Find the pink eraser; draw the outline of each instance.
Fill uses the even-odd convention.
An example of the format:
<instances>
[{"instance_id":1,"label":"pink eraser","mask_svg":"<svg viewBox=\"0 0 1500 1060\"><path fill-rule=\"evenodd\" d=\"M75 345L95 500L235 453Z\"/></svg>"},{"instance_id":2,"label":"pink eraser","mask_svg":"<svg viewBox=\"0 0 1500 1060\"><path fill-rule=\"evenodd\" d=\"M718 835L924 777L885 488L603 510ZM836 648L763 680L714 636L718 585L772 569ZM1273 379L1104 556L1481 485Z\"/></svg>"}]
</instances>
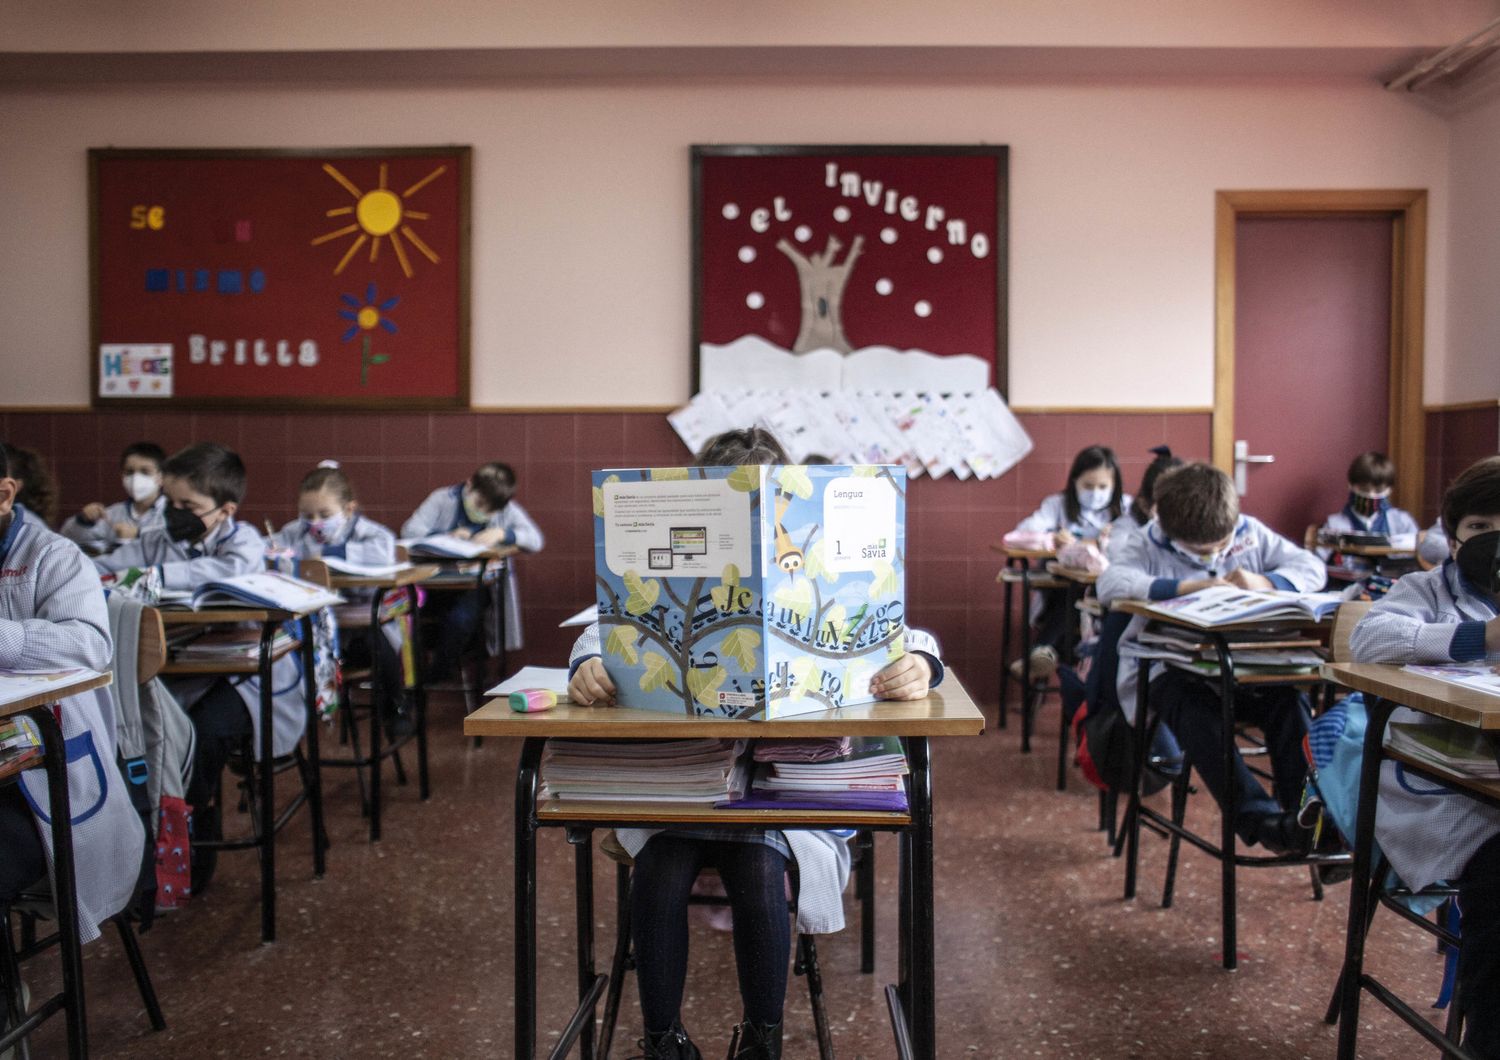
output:
<instances>
[{"instance_id":1,"label":"pink eraser","mask_svg":"<svg viewBox=\"0 0 1500 1060\"><path fill-rule=\"evenodd\" d=\"M508 698L512 710L526 713L546 711L557 704L557 693L547 689L524 689L511 692Z\"/></svg>"}]
</instances>

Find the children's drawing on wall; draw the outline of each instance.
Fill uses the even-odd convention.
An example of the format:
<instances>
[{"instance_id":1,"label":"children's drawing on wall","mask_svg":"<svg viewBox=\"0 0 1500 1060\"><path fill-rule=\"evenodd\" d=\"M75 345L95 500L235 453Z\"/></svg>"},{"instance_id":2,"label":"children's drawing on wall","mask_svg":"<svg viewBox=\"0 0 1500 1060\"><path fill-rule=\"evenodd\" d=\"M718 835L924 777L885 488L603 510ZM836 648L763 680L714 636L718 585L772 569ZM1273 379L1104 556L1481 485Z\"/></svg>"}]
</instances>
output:
<instances>
[{"instance_id":1,"label":"children's drawing on wall","mask_svg":"<svg viewBox=\"0 0 1500 1060\"><path fill-rule=\"evenodd\" d=\"M973 393L1004 384L1006 147L831 147L827 148L695 147L697 249L695 347L698 389L797 388Z\"/></svg>"}]
</instances>

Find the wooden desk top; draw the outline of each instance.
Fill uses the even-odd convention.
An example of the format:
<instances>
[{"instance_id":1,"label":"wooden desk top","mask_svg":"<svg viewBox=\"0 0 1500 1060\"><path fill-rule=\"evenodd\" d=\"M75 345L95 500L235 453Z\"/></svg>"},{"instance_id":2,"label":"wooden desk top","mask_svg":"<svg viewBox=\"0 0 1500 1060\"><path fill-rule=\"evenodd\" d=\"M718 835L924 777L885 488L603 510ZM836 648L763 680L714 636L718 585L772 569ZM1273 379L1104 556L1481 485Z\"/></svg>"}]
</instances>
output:
<instances>
[{"instance_id":1,"label":"wooden desk top","mask_svg":"<svg viewBox=\"0 0 1500 1060\"><path fill-rule=\"evenodd\" d=\"M1391 545L1361 545L1355 544L1341 545L1334 541L1320 541L1316 547L1331 549L1335 552L1344 555L1369 558L1412 557L1417 553L1415 547L1399 547Z\"/></svg>"},{"instance_id":2,"label":"wooden desk top","mask_svg":"<svg viewBox=\"0 0 1500 1060\"><path fill-rule=\"evenodd\" d=\"M1095 584L1100 576L1096 573L1077 568L1067 567L1054 561L1046 564L1046 570L1056 576L1086 586Z\"/></svg>"},{"instance_id":3,"label":"wooden desk top","mask_svg":"<svg viewBox=\"0 0 1500 1060\"><path fill-rule=\"evenodd\" d=\"M1358 691L1391 700L1421 712L1487 731L1500 732L1500 697L1419 674L1408 672L1396 665L1369 663L1335 663L1323 666L1323 674L1328 679Z\"/></svg>"},{"instance_id":4,"label":"wooden desk top","mask_svg":"<svg viewBox=\"0 0 1500 1060\"><path fill-rule=\"evenodd\" d=\"M38 707L53 704L62 699L111 684L113 674L89 672L79 675L77 679L36 694L25 696L0 704L0 717L6 717Z\"/></svg>"},{"instance_id":5,"label":"wooden desk top","mask_svg":"<svg viewBox=\"0 0 1500 1060\"><path fill-rule=\"evenodd\" d=\"M440 570L439 564L424 562L406 569L384 576L365 576L342 573L329 569L328 574L329 587L333 589L386 589L403 588L409 585L420 583L439 574Z\"/></svg>"},{"instance_id":6,"label":"wooden desk top","mask_svg":"<svg viewBox=\"0 0 1500 1060\"><path fill-rule=\"evenodd\" d=\"M1037 550L1007 547L1003 542L994 542L991 546L992 550L1001 553L1008 558L1030 560L1050 560L1056 557L1056 550Z\"/></svg>"},{"instance_id":7,"label":"wooden desk top","mask_svg":"<svg viewBox=\"0 0 1500 1060\"><path fill-rule=\"evenodd\" d=\"M163 626L183 626L229 624L245 622L279 622L301 617L301 613L272 609L248 607L224 607L196 611L180 610L161 610Z\"/></svg>"},{"instance_id":8,"label":"wooden desk top","mask_svg":"<svg viewBox=\"0 0 1500 1060\"><path fill-rule=\"evenodd\" d=\"M430 564L442 566L447 565L470 563L481 561L499 561L520 554L522 550L517 545L501 545L488 548L473 556L463 557L433 556L420 554L410 559L412 563Z\"/></svg>"},{"instance_id":9,"label":"wooden desk top","mask_svg":"<svg viewBox=\"0 0 1500 1060\"><path fill-rule=\"evenodd\" d=\"M702 824L709 825L746 825L773 828L796 827L800 824L822 828L873 828L907 826L911 820L909 813L824 809L816 810L715 808L710 804L674 802L622 802L549 799L539 804L537 816L540 821L649 822L662 825Z\"/></svg>"},{"instance_id":10,"label":"wooden desk top","mask_svg":"<svg viewBox=\"0 0 1500 1060\"><path fill-rule=\"evenodd\" d=\"M648 710L579 706L563 700L549 711L529 714L511 711L506 698L491 699L465 718L464 735L542 737L644 739L825 737L850 735L919 737L979 735L984 731L984 718L950 667L942 684L921 701L869 703L770 721L706 718Z\"/></svg>"}]
</instances>

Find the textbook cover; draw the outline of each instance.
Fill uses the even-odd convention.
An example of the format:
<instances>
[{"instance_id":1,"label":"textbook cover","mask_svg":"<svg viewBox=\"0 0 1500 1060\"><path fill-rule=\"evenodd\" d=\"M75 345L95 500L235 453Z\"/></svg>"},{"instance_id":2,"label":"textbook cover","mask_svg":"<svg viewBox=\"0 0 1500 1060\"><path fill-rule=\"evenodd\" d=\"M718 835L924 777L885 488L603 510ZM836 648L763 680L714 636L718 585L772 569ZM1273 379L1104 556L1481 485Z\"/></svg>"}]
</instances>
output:
<instances>
[{"instance_id":1,"label":"textbook cover","mask_svg":"<svg viewBox=\"0 0 1500 1060\"><path fill-rule=\"evenodd\" d=\"M592 474L597 596L602 659L622 706L704 716L769 719L870 702L869 679L904 652L906 470L884 465L737 466L596 471Z\"/></svg>"}]
</instances>

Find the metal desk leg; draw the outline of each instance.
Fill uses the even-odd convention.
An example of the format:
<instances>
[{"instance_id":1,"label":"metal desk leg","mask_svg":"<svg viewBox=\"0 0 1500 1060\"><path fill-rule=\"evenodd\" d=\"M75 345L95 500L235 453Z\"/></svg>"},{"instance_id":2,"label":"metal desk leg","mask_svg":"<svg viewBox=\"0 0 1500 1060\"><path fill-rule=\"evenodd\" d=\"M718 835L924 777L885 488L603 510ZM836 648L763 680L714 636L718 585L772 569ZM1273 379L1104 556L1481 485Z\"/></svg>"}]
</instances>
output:
<instances>
[{"instance_id":1,"label":"metal desk leg","mask_svg":"<svg viewBox=\"0 0 1500 1060\"><path fill-rule=\"evenodd\" d=\"M1005 729L1008 725L1008 713L1010 674L1008 653L1011 641L1013 598L1013 583L1004 579L1004 574L1010 570L1012 563L1008 558L1002 570L1003 603L1001 641L999 654L1000 692L997 729Z\"/></svg>"},{"instance_id":2,"label":"metal desk leg","mask_svg":"<svg viewBox=\"0 0 1500 1060\"><path fill-rule=\"evenodd\" d=\"M515 984L514 1039L516 1060L533 1060L536 1040L536 849L536 809L540 761L545 741L539 738L527 738L523 744L518 765L514 815L514 905Z\"/></svg>"},{"instance_id":3,"label":"metal desk leg","mask_svg":"<svg viewBox=\"0 0 1500 1060\"><path fill-rule=\"evenodd\" d=\"M1065 624L1064 650L1062 655L1063 661L1076 666L1077 647L1081 641L1079 604L1082 600L1084 586L1069 579L1065 588L1065 604L1068 620ZM1070 720L1059 688L1060 730L1059 734L1057 772L1057 791L1065 791L1067 787L1067 755Z\"/></svg>"},{"instance_id":4,"label":"metal desk leg","mask_svg":"<svg viewBox=\"0 0 1500 1060\"><path fill-rule=\"evenodd\" d=\"M323 814L320 743L322 722L317 709L315 660L311 615L301 618L302 656L304 680L304 694L308 717L307 736L306 797L309 805L311 829L313 836L313 860L315 877L322 877L326 871L325 857L328 841Z\"/></svg>"},{"instance_id":5,"label":"metal desk leg","mask_svg":"<svg viewBox=\"0 0 1500 1060\"><path fill-rule=\"evenodd\" d=\"M381 839L382 783L382 741L383 735L382 714L385 685L378 639L383 636L379 622L381 595L377 590L371 603L371 620L368 628L371 678L370 745L369 840L373 842Z\"/></svg>"},{"instance_id":6,"label":"metal desk leg","mask_svg":"<svg viewBox=\"0 0 1500 1060\"><path fill-rule=\"evenodd\" d=\"M1338 1060L1355 1060L1358 1028L1363 956L1369 911L1375 899L1370 885L1372 870L1374 833L1385 730L1396 703L1369 696L1366 702L1368 720L1363 749L1345 953L1340 985Z\"/></svg>"},{"instance_id":7,"label":"metal desk leg","mask_svg":"<svg viewBox=\"0 0 1500 1060\"><path fill-rule=\"evenodd\" d=\"M256 764L259 781L259 819L256 838L258 842L261 879L262 943L274 942L276 933L275 835L275 774L273 750L274 710L274 693L272 669L272 649L278 622L268 621L262 625L259 654L260 721L259 760Z\"/></svg>"},{"instance_id":8,"label":"metal desk leg","mask_svg":"<svg viewBox=\"0 0 1500 1060\"><path fill-rule=\"evenodd\" d=\"M1220 665L1220 687L1222 738L1223 774L1226 778L1225 804L1221 809L1221 915L1222 967L1229 971L1237 968L1237 940L1236 861L1238 793L1235 782L1237 759L1235 731L1235 683L1232 659L1222 634L1213 633L1212 637Z\"/></svg>"},{"instance_id":9,"label":"metal desk leg","mask_svg":"<svg viewBox=\"0 0 1500 1060\"><path fill-rule=\"evenodd\" d=\"M936 1060L934 865L934 846L929 747L926 737L910 739L908 750L912 775L911 796L912 835L911 844L912 881L911 958L913 975L912 1004L909 1015L915 1056L924 1060Z\"/></svg>"},{"instance_id":10,"label":"metal desk leg","mask_svg":"<svg viewBox=\"0 0 1500 1060\"><path fill-rule=\"evenodd\" d=\"M69 1057L78 1060L87 1056L87 1026L80 935L76 899L76 875L73 845L65 743L61 728L51 706L43 706L27 712L38 728L43 743L53 844L53 865L56 889L56 907Z\"/></svg>"},{"instance_id":11,"label":"metal desk leg","mask_svg":"<svg viewBox=\"0 0 1500 1060\"><path fill-rule=\"evenodd\" d=\"M1128 901L1136 896L1140 832L1141 785L1147 753L1148 716L1150 661L1144 658L1137 661L1137 679L1134 727L1135 739L1135 752L1132 764L1130 787L1125 813L1122 838L1126 846L1126 865L1124 897Z\"/></svg>"},{"instance_id":12,"label":"metal desk leg","mask_svg":"<svg viewBox=\"0 0 1500 1060\"><path fill-rule=\"evenodd\" d=\"M1028 755L1031 751L1031 738L1034 720L1034 712L1032 706L1032 681L1030 657L1032 649L1032 632L1030 622L1030 561L1024 561L1022 568L1022 589L1021 656L1022 664L1020 705L1022 726L1021 753Z\"/></svg>"},{"instance_id":13,"label":"metal desk leg","mask_svg":"<svg viewBox=\"0 0 1500 1060\"><path fill-rule=\"evenodd\" d=\"M425 684L425 666L420 628L418 592L416 585L409 585L406 589L410 617L411 639L411 651L413 666L415 723L417 736L419 789L420 798L425 801L430 795L427 731L427 696Z\"/></svg>"},{"instance_id":14,"label":"metal desk leg","mask_svg":"<svg viewBox=\"0 0 1500 1060\"><path fill-rule=\"evenodd\" d=\"M595 969L593 925L594 915L591 831L582 831L581 835L568 837L575 845L575 900L579 1003L583 1004L595 988L597 976ZM595 1020L591 1009L579 1035L580 1058L594 1057Z\"/></svg>"}]
</instances>

